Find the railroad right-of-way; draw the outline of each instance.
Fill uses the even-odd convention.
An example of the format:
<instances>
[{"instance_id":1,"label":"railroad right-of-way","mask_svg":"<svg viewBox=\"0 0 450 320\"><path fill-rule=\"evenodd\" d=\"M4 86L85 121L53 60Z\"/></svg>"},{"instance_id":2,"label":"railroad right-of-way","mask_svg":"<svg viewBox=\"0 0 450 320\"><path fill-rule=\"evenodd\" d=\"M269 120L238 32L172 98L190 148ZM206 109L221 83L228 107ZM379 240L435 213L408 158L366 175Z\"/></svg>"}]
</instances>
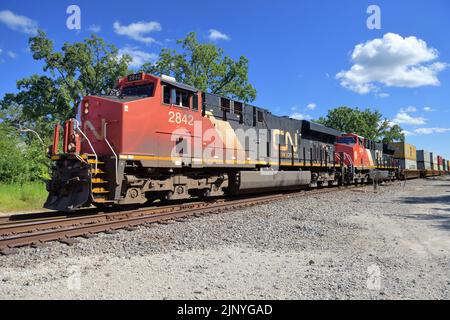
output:
<instances>
[{"instance_id":1,"label":"railroad right-of-way","mask_svg":"<svg viewBox=\"0 0 450 320\"><path fill-rule=\"evenodd\" d=\"M374 190L372 186L286 199L218 214L173 221L166 224L146 225L131 231L122 230L109 234L99 234L89 239L80 239L70 246L54 241L43 246L19 248L17 254L0 257L0 298L96 298L201 299L315 299L423 299L450 298L450 177L440 177L392 183Z\"/></svg>"}]
</instances>

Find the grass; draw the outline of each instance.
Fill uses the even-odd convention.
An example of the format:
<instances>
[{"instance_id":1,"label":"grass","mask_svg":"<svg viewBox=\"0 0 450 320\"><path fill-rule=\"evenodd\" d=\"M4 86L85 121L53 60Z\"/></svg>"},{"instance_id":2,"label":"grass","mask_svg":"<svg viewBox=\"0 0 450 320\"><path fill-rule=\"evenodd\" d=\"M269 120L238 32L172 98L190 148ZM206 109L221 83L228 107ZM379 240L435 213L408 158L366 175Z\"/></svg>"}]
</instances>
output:
<instances>
[{"instance_id":1,"label":"grass","mask_svg":"<svg viewBox=\"0 0 450 320\"><path fill-rule=\"evenodd\" d=\"M45 184L38 182L32 182L19 185L21 184L0 184L0 212L11 212L24 210L28 210L41 209L45 201L47 196L47 192L45 188Z\"/></svg>"}]
</instances>

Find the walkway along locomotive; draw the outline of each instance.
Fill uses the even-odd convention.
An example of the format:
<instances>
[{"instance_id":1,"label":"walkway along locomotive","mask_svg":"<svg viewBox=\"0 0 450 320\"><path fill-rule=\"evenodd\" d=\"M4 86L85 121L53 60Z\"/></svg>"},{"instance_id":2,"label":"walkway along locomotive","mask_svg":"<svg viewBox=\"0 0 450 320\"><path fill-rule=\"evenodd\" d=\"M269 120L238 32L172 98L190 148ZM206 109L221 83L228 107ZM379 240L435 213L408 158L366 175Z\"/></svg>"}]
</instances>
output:
<instances>
[{"instance_id":1,"label":"walkway along locomotive","mask_svg":"<svg viewBox=\"0 0 450 320\"><path fill-rule=\"evenodd\" d=\"M345 134L312 122L277 116L262 108L198 90L166 76L158 77L143 73L138 73L119 79L114 94L101 96L87 96L82 101L79 112L79 120L71 119L65 122L63 131L58 124L54 132L54 140L48 154L53 161L52 178L47 185L49 196L44 206L49 209L70 211L85 206L140 204L157 199L178 200L194 197L207 197L255 192L259 191L340 185L348 183L363 183L374 179L385 180L395 178L398 174L398 162L393 158L394 151L387 146L352 134ZM62 134L62 152L58 152Z\"/></svg>"}]
</instances>

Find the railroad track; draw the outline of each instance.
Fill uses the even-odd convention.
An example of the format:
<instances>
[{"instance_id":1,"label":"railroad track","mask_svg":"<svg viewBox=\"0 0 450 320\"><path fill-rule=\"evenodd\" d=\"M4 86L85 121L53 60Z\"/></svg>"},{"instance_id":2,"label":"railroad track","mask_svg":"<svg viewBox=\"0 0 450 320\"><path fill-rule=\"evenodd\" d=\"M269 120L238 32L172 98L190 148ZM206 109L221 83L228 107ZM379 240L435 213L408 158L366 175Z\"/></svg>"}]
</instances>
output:
<instances>
[{"instance_id":1,"label":"railroad track","mask_svg":"<svg viewBox=\"0 0 450 320\"><path fill-rule=\"evenodd\" d=\"M80 237L91 238L95 233L112 232L119 229L131 229L141 225L156 223L166 223L192 217L197 217L207 214L216 214L226 211L238 209L293 197L309 196L358 188L353 186L321 189L306 192L302 191L264 195L256 195L246 198L218 199L211 201L202 201L125 211L103 212L96 212L88 211L74 215L51 213L46 216L41 214L34 218L28 218L24 215L23 220L13 221L4 218L0 223L0 253L7 255L15 252L14 248L31 245L38 246L50 241L59 241L71 245L77 241L73 238Z\"/></svg>"}]
</instances>

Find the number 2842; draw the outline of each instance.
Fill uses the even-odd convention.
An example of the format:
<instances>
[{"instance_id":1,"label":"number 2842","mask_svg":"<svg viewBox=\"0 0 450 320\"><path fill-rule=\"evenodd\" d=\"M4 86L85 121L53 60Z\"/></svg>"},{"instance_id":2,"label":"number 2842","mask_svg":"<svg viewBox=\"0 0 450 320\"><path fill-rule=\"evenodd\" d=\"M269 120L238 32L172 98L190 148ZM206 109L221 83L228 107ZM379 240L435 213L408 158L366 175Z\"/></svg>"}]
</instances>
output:
<instances>
[{"instance_id":1,"label":"number 2842","mask_svg":"<svg viewBox=\"0 0 450 320\"><path fill-rule=\"evenodd\" d=\"M192 126L194 121L194 117L192 115L184 114L183 114L179 112L170 111L169 114L169 122L172 123L181 124L183 123Z\"/></svg>"}]
</instances>

